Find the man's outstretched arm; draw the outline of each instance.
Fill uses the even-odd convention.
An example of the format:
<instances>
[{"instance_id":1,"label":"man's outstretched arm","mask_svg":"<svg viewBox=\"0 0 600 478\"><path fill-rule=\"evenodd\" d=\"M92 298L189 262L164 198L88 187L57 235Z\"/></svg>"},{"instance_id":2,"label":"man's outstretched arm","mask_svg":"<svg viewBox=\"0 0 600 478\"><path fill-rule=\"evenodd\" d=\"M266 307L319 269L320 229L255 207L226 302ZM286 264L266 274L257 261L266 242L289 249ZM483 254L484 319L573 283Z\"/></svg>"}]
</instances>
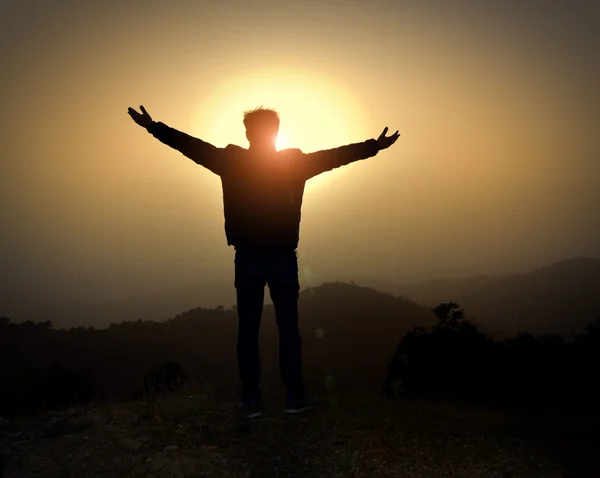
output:
<instances>
[{"instance_id":1,"label":"man's outstretched arm","mask_svg":"<svg viewBox=\"0 0 600 478\"><path fill-rule=\"evenodd\" d=\"M369 158L374 156L381 150L389 148L393 144L394 144L400 135L397 130L392 136L385 136L388 130L387 126L377 140L371 139L366 141L343 146L336 148L305 154L301 161L300 168L304 177L308 179L322 173L351 163L360 160Z\"/></svg>"},{"instance_id":2,"label":"man's outstretched arm","mask_svg":"<svg viewBox=\"0 0 600 478\"><path fill-rule=\"evenodd\" d=\"M225 165L224 156L224 150L216 147L211 144L170 127L161 122L154 122L143 106L140 106L141 113L130 107L127 112L137 124L143 127L157 139L163 143L179 151L187 157L191 159L196 163L205 167L218 175L221 174Z\"/></svg>"}]
</instances>

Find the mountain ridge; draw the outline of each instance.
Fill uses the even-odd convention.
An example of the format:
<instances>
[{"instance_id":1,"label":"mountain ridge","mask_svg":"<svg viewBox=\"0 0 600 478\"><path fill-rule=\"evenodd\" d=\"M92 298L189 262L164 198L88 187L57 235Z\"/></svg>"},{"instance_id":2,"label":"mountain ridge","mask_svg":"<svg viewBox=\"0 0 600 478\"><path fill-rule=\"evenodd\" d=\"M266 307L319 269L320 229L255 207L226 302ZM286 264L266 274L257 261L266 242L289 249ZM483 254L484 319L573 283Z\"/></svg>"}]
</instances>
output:
<instances>
[{"instance_id":1,"label":"mountain ridge","mask_svg":"<svg viewBox=\"0 0 600 478\"><path fill-rule=\"evenodd\" d=\"M411 284L404 284L384 279L367 277L324 282L319 285L338 282L356 284L432 307L441 302L458 302L470 318L500 334L514 334L523 329L538 333L555 333L568 334L579 329L600 315L600 260L587 256L575 256L524 272L505 274L478 274L466 277L448 278L435 278ZM236 304L233 280L202 283L172 290L153 291L130 298L111 302L83 304L67 304L37 308L12 319L18 321L30 320L36 322L50 320L58 327L76 327L80 326L100 328L107 327L113 322L144 320L162 321L195 307L214 308L220 305L228 309ZM265 296L265 305L270 304L268 290ZM301 294L316 287L301 288ZM82 323L81 317L86 317L86 322Z\"/></svg>"},{"instance_id":2,"label":"mountain ridge","mask_svg":"<svg viewBox=\"0 0 600 478\"><path fill-rule=\"evenodd\" d=\"M522 273L491 275L479 275L454 279L434 279L411 285L394 284L384 287L384 291L397 296L409 297L417 302L431 307L443 302L458 302L464 309L468 317L476 319L501 335L513 335L521 331L567 335L579 331L588 323L600 316L600 260L591 257L581 256L563 260Z\"/></svg>"}]
</instances>

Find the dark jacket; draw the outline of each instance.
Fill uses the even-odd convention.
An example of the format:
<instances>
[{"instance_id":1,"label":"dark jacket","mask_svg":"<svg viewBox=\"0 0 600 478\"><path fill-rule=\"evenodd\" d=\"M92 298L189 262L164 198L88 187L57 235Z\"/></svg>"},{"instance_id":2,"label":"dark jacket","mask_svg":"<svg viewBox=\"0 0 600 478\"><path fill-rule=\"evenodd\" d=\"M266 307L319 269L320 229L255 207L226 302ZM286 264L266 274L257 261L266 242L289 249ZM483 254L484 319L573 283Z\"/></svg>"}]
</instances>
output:
<instances>
[{"instance_id":1,"label":"dark jacket","mask_svg":"<svg viewBox=\"0 0 600 478\"><path fill-rule=\"evenodd\" d=\"M219 176L222 182L226 236L228 244L238 249L273 251L295 250L298 246L302 199L306 180L319 174L355 161L375 156L379 150L374 138L363 142L307 154L298 149L289 149L258 157L252 150L233 145L220 148L176 130L160 122L155 122L147 129L153 136Z\"/></svg>"}]
</instances>

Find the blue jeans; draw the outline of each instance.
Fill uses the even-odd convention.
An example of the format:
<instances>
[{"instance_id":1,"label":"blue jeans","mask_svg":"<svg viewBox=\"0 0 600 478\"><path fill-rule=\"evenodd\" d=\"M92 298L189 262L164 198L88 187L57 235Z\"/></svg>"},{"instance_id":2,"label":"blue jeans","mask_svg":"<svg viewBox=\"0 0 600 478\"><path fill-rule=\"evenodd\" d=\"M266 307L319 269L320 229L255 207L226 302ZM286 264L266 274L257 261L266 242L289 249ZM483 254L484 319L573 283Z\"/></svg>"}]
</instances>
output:
<instances>
[{"instance_id":1,"label":"blue jeans","mask_svg":"<svg viewBox=\"0 0 600 478\"><path fill-rule=\"evenodd\" d=\"M238 329L237 352L243 399L261 399L259 384L261 377L259 346L259 331L264 301L264 286L268 284L275 311L279 334L279 361L280 373L288 393L302 393L304 386L302 367L301 338L298 326L298 303L299 289L297 251L275 252L260 252L236 250L235 257L235 286L237 294Z\"/></svg>"}]
</instances>

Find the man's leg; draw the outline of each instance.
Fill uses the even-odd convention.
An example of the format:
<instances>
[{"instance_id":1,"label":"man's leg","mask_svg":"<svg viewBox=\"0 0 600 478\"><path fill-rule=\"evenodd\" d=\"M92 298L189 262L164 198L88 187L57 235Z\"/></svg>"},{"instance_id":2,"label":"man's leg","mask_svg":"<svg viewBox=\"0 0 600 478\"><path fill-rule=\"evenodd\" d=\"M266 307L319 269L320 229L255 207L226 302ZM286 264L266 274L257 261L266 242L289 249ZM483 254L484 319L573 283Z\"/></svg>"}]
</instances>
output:
<instances>
[{"instance_id":1,"label":"man's leg","mask_svg":"<svg viewBox=\"0 0 600 478\"><path fill-rule=\"evenodd\" d=\"M301 338L298 325L298 302L299 292L298 267L297 257L295 251L271 254L268 281L270 295L274 305L279 333L279 361L281 377L289 394L302 394L304 390L304 382L302 368Z\"/></svg>"},{"instance_id":2,"label":"man's leg","mask_svg":"<svg viewBox=\"0 0 600 478\"><path fill-rule=\"evenodd\" d=\"M264 287L266 283L264 261L259 255L244 251L236 251L235 260L235 284L237 296L238 330L237 350L240 380L242 385L242 399L246 401L262 399L259 387L261 369L259 347L259 332L264 300Z\"/></svg>"}]
</instances>

